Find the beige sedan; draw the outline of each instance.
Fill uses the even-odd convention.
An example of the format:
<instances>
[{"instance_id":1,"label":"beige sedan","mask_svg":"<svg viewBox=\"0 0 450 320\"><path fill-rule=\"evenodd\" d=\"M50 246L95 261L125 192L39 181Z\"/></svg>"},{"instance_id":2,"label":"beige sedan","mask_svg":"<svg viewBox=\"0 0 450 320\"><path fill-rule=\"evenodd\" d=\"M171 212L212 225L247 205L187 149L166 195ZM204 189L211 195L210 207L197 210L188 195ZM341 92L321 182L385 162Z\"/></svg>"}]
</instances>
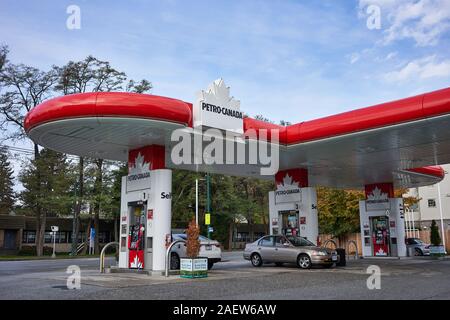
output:
<instances>
[{"instance_id":1,"label":"beige sedan","mask_svg":"<svg viewBox=\"0 0 450 320\"><path fill-rule=\"evenodd\" d=\"M339 262L339 258L336 251L316 246L311 242L304 238L300 237L277 235L265 236L254 242L246 245L243 255L245 259L250 260L253 266L258 267L265 263L275 263L278 267L285 263L295 263L299 267L303 269L308 269L313 265L322 265L325 267L330 267Z\"/></svg>"}]
</instances>

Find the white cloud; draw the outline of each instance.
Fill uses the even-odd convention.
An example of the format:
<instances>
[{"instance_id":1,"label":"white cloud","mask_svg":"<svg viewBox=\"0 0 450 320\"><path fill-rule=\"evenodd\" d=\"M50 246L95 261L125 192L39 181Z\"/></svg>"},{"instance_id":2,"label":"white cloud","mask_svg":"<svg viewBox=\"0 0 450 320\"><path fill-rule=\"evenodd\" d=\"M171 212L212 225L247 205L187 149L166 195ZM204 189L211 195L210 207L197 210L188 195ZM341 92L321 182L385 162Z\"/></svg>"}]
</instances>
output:
<instances>
[{"instance_id":1,"label":"white cloud","mask_svg":"<svg viewBox=\"0 0 450 320\"><path fill-rule=\"evenodd\" d=\"M421 80L433 78L437 78L446 77L450 76L450 60L437 61L436 56L429 56L424 58L415 60L410 62L398 70L386 73L384 76L384 79L389 82L404 82L410 80Z\"/></svg>"},{"instance_id":2,"label":"white cloud","mask_svg":"<svg viewBox=\"0 0 450 320\"><path fill-rule=\"evenodd\" d=\"M350 56L350 63L353 64L357 62L360 58L360 54L358 53L352 53Z\"/></svg>"},{"instance_id":3,"label":"white cloud","mask_svg":"<svg viewBox=\"0 0 450 320\"><path fill-rule=\"evenodd\" d=\"M394 58L398 55L398 52L391 52L386 56L385 60L388 61Z\"/></svg>"},{"instance_id":4,"label":"white cloud","mask_svg":"<svg viewBox=\"0 0 450 320\"><path fill-rule=\"evenodd\" d=\"M397 40L408 39L413 39L418 46L428 46L437 44L442 36L450 30L450 0L419 0L415 1L405 0L359 0L360 17L365 17L364 12L368 5L376 5L380 6L381 10L382 27L385 35L383 41L384 44L389 44Z\"/></svg>"}]
</instances>

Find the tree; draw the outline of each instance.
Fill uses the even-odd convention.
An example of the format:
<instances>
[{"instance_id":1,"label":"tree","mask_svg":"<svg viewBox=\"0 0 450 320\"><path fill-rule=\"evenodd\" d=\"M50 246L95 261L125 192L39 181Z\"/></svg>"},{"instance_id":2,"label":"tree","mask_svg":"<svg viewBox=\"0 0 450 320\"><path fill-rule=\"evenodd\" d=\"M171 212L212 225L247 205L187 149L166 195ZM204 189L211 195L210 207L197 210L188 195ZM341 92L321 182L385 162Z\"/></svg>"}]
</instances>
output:
<instances>
[{"instance_id":1,"label":"tree","mask_svg":"<svg viewBox=\"0 0 450 320\"><path fill-rule=\"evenodd\" d=\"M19 175L19 179L25 189L20 194L20 199L23 203L23 207L33 213L35 213L38 207L40 215L36 221L36 247L37 255L41 256L44 243L44 239L46 227L46 219L50 216L62 216L71 214L71 206L73 200L75 175L73 171L73 167L67 160L66 155L44 148L39 153L38 157L28 162L23 168Z\"/></svg>"},{"instance_id":2,"label":"tree","mask_svg":"<svg viewBox=\"0 0 450 320\"><path fill-rule=\"evenodd\" d=\"M126 74L113 68L109 62L100 60L92 56L88 56L84 60L78 61L70 61L64 66L54 68L58 75L58 80L55 89L65 95L72 94L90 92L101 92L118 91L123 90L124 83L127 79ZM91 203L94 214L94 226L98 235L99 215L100 217L101 203L105 203L105 195L103 183L103 164L102 160L94 159L93 161L97 169L92 171L95 177L93 192L97 192L92 199ZM78 222L85 194L85 159L79 156L78 169L78 189L77 193L78 197L73 219L76 220L74 234L72 241L72 253L75 254L76 250L78 230ZM144 79L137 83L130 79L125 89L131 92L142 93L151 89L153 85L147 80ZM95 253L99 252L98 236L97 236L95 240Z\"/></svg>"},{"instance_id":3,"label":"tree","mask_svg":"<svg viewBox=\"0 0 450 320\"><path fill-rule=\"evenodd\" d=\"M343 237L350 233L356 232L360 229L359 218L359 200L363 200L364 196L363 192L357 191L351 191L339 190L323 187L318 187L317 189L319 220L319 226L321 233L327 233L339 238Z\"/></svg>"},{"instance_id":4,"label":"tree","mask_svg":"<svg viewBox=\"0 0 450 320\"><path fill-rule=\"evenodd\" d=\"M5 138L14 140L26 138L23 121L26 114L33 108L41 103L49 97L52 91L52 86L57 82L57 75L53 70L45 72L33 67L28 66L21 64L17 65L8 63L0 73L0 83L5 92L0 96L0 128L5 132L11 132ZM35 157L38 155L38 145L34 144Z\"/></svg>"},{"instance_id":5,"label":"tree","mask_svg":"<svg viewBox=\"0 0 450 320\"><path fill-rule=\"evenodd\" d=\"M0 147L0 214L9 214L13 209L16 195L13 189L14 185L13 170L9 161L8 160L8 153L5 147Z\"/></svg>"},{"instance_id":6,"label":"tree","mask_svg":"<svg viewBox=\"0 0 450 320\"><path fill-rule=\"evenodd\" d=\"M4 139L19 140L26 138L23 121L26 114L33 108L49 97L52 91L52 87L57 80L57 76L53 69L47 73L36 68L20 64L18 65L7 63L0 72L0 86L4 90L0 97L0 128L4 133ZM39 201L37 201L33 207L33 213L36 218L37 232L37 255L42 255L43 237L45 230L45 218L41 216L42 212ZM39 148L37 143L33 143L34 147L34 160L39 161ZM39 179L40 174L36 171L36 179ZM35 186L40 187L42 184L37 182Z\"/></svg>"},{"instance_id":7,"label":"tree","mask_svg":"<svg viewBox=\"0 0 450 320\"><path fill-rule=\"evenodd\" d=\"M188 228L186 231L187 236L186 247L186 254L188 258L196 258L198 255L200 248L199 234L200 232L199 226L196 223L195 219L193 219L189 224Z\"/></svg>"},{"instance_id":8,"label":"tree","mask_svg":"<svg viewBox=\"0 0 450 320\"><path fill-rule=\"evenodd\" d=\"M435 220L432 220L431 226L430 229L430 243L431 241L432 245L437 246L441 245L441 238L439 233L439 229L437 225Z\"/></svg>"},{"instance_id":9,"label":"tree","mask_svg":"<svg viewBox=\"0 0 450 320\"><path fill-rule=\"evenodd\" d=\"M129 80L128 85L127 83L126 90L127 92L142 93L148 92L153 88L152 83L145 79L144 79L137 83L133 80Z\"/></svg>"},{"instance_id":10,"label":"tree","mask_svg":"<svg viewBox=\"0 0 450 320\"><path fill-rule=\"evenodd\" d=\"M3 67L7 62L7 56L9 52L9 50L7 46L6 45L2 45L1 47L0 45L0 72L2 71Z\"/></svg>"},{"instance_id":11,"label":"tree","mask_svg":"<svg viewBox=\"0 0 450 320\"><path fill-rule=\"evenodd\" d=\"M111 184L111 188L109 189L110 207L110 215L114 220L114 241L119 241L119 235L118 230L120 224L121 200L121 195L122 177L128 174L128 163L120 163L117 168L113 169L110 174Z\"/></svg>"}]
</instances>

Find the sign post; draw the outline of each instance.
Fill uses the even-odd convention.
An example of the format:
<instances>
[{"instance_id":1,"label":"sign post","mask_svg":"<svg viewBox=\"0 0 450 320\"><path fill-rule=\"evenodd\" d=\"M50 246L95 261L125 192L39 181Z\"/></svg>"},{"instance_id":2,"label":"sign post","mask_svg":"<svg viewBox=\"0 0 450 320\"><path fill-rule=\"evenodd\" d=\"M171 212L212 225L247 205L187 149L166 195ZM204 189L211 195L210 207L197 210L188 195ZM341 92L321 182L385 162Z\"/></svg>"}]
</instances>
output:
<instances>
[{"instance_id":1,"label":"sign post","mask_svg":"<svg viewBox=\"0 0 450 320\"><path fill-rule=\"evenodd\" d=\"M51 226L52 233L53 237L53 249L52 258L56 258L56 252L55 254L56 248L56 233L58 232L59 228L58 226Z\"/></svg>"},{"instance_id":2,"label":"sign post","mask_svg":"<svg viewBox=\"0 0 450 320\"><path fill-rule=\"evenodd\" d=\"M95 228L91 227L90 230L89 248L89 254L93 254L94 252L95 239L96 233Z\"/></svg>"}]
</instances>

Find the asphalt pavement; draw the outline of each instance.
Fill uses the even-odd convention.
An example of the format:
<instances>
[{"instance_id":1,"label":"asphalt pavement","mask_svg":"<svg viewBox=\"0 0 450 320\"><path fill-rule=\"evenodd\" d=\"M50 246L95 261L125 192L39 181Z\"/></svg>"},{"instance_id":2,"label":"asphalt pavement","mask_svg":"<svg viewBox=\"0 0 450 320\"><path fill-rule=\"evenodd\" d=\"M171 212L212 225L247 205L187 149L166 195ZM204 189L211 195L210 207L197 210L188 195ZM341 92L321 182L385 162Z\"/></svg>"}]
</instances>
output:
<instances>
[{"instance_id":1,"label":"asphalt pavement","mask_svg":"<svg viewBox=\"0 0 450 320\"><path fill-rule=\"evenodd\" d=\"M278 267L269 264L259 268L252 267L250 263L242 258L242 252L232 252L223 254L223 262L216 264L206 279L182 279L178 276L163 277L131 273L100 274L98 270L99 259L70 259L22 261L0 261L0 299L174 299L273 299L277 300L293 299L450 299L450 260L412 259L369 259L349 260L346 267L327 269L316 267L309 270L302 270L293 265ZM71 275L65 272L70 265L78 265L81 270L81 286L79 290L68 290L67 279ZM381 270L380 289L368 289L367 280L371 275L367 268L374 265ZM114 258L107 258L106 265L114 264Z\"/></svg>"}]
</instances>

